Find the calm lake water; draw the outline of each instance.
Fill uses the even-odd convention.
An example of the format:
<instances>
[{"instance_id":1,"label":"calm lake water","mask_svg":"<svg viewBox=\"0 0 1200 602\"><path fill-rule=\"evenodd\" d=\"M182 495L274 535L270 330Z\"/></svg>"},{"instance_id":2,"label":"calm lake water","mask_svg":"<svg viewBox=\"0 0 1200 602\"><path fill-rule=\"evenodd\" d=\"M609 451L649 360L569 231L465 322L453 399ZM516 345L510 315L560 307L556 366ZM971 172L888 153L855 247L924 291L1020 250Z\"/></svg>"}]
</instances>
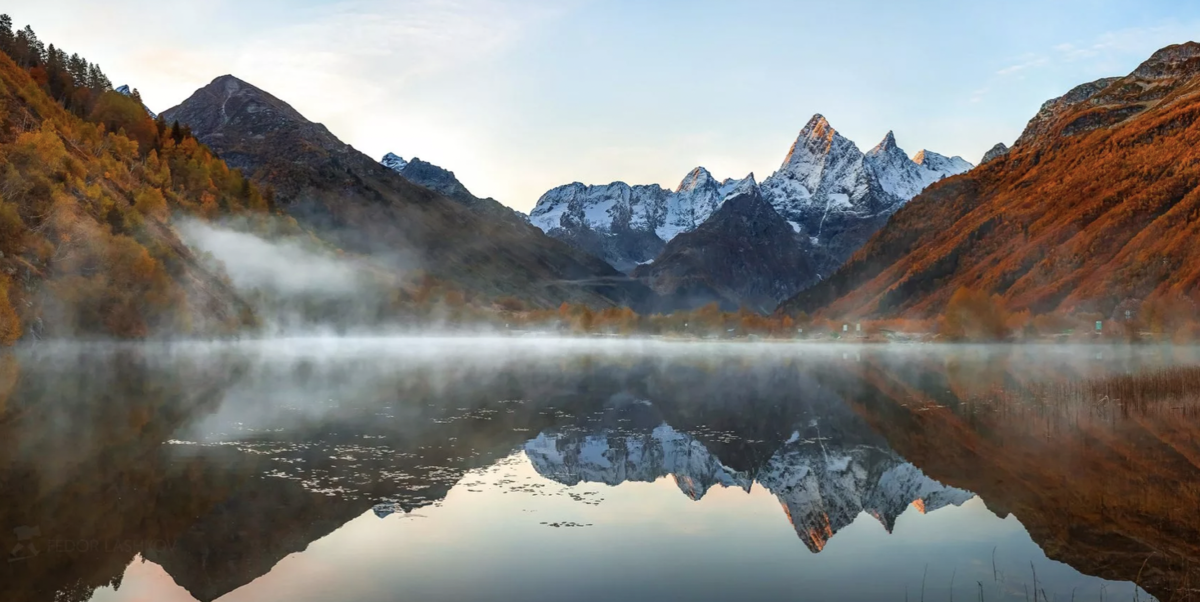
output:
<instances>
[{"instance_id":1,"label":"calm lake water","mask_svg":"<svg viewBox=\"0 0 1200 602\"><path fill-rule=\"evenodd\" d=\"M0 565L0 599L19 601L157 601L782 600L1182 600L1200 593L1200 351L1175 347L998 347L866 346L511 339L300 339L236 344L52 346L0 356L0 544L9 560Z\"/></svg>"}]
</instances>

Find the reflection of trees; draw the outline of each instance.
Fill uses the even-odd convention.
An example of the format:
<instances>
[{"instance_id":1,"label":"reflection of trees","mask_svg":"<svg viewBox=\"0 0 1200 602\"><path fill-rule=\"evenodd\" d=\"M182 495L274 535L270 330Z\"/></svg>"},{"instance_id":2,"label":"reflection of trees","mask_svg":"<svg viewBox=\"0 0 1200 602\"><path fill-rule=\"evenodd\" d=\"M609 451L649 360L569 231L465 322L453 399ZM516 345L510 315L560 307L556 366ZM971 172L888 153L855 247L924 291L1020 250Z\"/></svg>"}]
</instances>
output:
<instances>
[{"instance_id":1,"label":"reflection of trees","mask_svg":"<svg viewBox=\"0 0 1200 602\"><path fill-rule=\"evenodd\" d=\"M232 485L210 482L191 491L161 487L170 478L188 482L196 466L169 462L163 446L174 429L197 413L211 410L228 378L236 378L237 366L179 363L170 370L148 375L141 352L126 351L99 359L82 353L34 353L5 357L0 363L4 375L19 373L8 396L9 404L0 417L0 535L7 544L16 526L33 526L39 529L40 555L0 566L5 592L10 600L87 600L94 588L117 582L138 549L124 545L132 541L170 540L185 527L188 518L228 492ZM225 374L225 379L210 378L216 371Z\"/></svg>"},{"instance_id":2,"label":"reflection of trees","mask_svg":"<svg viewBox=\"0 0 1200 602\"><path fill-rule=\"evenodd\" d=\"M505 457L542 432L642 436L665 424L699 444L724 467L751 476L778 464L780 491L787 491L787 466L803 464L795 443L819 436L844 449L894 450L934 480L979 493L994 511L1015 513L1050 556L1107 579L1133 580L1145 561L1142 583L1160 595L1188 574L1178 563L1199 560L1200 522L1183 511L1198 504L1199 425L1179 418L1176 401L1126 410L1088 398L1102 386L1139 387L1136 380L1087 381L1099 371L1126 372L1191 358L1148 354L1106 360L960 347L951 354L864 349L849 354L806 351L805 358L748 352L680 354L667 360L652 353L513 356L485 359L393 357L383 353L273 357L267 352L164 353L133 347L114 352L55 351L0 357L0 486L0 538L17 525L38 525L44 539L84 539L108 542L167 542L165 547L45 553L25 563L0 565L0 577L14 600L87 599L93 588L118 580L134 553L153 559L200 599L213 599L271 570L275 563L384 501L401 512L439 502L465 472ZM865 491L861 506L889 524L896 500ZM249 426L224 438L236 445L201 445L203 430L219 432L238 422ZM1159 374L1154 389L1188 390L1191 384L1164 384ZM705 484L690 474L687 488L698 496ZM814 528L806 518L794 526L806 533ZM333 496L320 491L334 483L343 489ZM166 444L175 438L196 441L196 445ZM788 511L806 510L799 500ZM1060 391L1080 392L1067 400Z\"/></svg>"},{"instance_id":3,"label":"reflection of trees","mask_svg":"<svg viewBox=\"0 0 1200 602\"><path fill-rule=\"evenodd\" d=\"M1011 358L1003 376L988 370L972 375L956 362L929 361L896 368L881 360L865 363L853 377L830 376L823 381L844 391L849 403L875 427L895 450L939 481L977 492L995 513L1014 513L1049 557L1069 563L1078 570L1112 580L1138 581L1151 593L1164 600L1186 594L1186 587L1200 576L1195 566L1200 559L1200 521L1194 511L1200 501L1200 470L1200 425L1194 418L1200 405L1200 388L1189 384L1195 369L1167 368L1130 377L1122 373L1129 362L1142 363L1145 358L1081 365L1070 361L1030 363L1028 358ZM1134 398L1149 399L1162 392L1192 391L1188 396L1166 396L1163 403L1133 402ZM997 361L967 365L1006 365ZM1124 401L1109 394L1121 391Z\"/></svg>"}]
</instances>

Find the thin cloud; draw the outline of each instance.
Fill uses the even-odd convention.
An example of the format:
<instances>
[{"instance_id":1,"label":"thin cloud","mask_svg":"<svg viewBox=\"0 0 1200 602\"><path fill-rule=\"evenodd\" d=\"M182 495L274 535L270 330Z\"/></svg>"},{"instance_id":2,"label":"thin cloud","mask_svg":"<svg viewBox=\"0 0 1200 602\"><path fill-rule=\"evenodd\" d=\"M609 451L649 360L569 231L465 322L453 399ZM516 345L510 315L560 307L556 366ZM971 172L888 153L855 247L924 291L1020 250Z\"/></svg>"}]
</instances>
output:
<instances>
[{"instance_id":1,"label":"thin cloud","mask_svg":"<svg viewBox=\"0 0 1200 602\"><path fill-rule=\"evenodd\" d=\"M997 75L1003 76L1007 76L1015 74L1025 70L1040 67L1049 64L1049 59L1044 56L1029 56L1018 63L1001 69L997 71Z\"/></svg>"}]
</instances>

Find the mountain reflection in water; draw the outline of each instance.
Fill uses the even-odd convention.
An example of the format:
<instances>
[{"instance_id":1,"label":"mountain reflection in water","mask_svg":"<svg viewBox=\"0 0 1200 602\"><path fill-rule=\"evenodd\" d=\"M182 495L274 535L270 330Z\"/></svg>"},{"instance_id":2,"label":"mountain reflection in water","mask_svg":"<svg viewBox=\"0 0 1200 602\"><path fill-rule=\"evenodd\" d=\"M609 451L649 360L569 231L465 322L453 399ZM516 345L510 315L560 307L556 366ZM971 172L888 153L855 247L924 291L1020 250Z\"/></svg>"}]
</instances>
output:
<instances>
[{"instance_id":1,"label":"mountain reflection in water","mask_svg":"<svg viewBox=\"0 0 1200 602\"><path fill-rule=\"evenodd\" d=\"M1064 599L1190 599L1200 556L1200 413L1200 356L1192 348L950 347L844 347L607 341L411 340L307 340L163 346L55 346L0 356L0 541L11 556L0 568L0 600L232 600L694 599L1025 599L1027 592Z\"/></svg>"}]
</instances>

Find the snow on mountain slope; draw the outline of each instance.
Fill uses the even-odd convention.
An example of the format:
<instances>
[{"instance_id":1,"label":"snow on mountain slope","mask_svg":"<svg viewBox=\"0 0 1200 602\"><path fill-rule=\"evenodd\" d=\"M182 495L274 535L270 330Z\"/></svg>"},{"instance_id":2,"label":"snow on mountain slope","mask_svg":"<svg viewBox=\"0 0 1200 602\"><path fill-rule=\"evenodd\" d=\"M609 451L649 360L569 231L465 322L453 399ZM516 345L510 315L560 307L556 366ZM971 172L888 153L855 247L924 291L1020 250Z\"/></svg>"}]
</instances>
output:
<instances>
[{"instance_id":1,"label":"snow on mountain slope","mask_svg":"<svg viewBox=\"0 0 1200 602\"><path fill-rule=\"evenodd\" d=\"M860 217L872 217L882 212L890 214L935 181L972 169L972 165L959 157L950 158L923 149L913 160L898 146L893 133L889 132L879 144L866 153L861 152L855 144L838 133L821 114L813 117L801 131L779 170L762 183L763 193L780 213L805 225L813 236L821 236L824 224L832 213L845 213Z\"/></svg>"},{"instance_id":2,"label":"snow on mountain slope","mask_svg":"<svg viewBox=\"0 0 1200 602\"><path fill-rule=\"evenodd\" d=\"M889 216L928 186L946 177L967 171L973 166L959 157L949 158L923 149L913 160L898 146L893 133L889 132L877 146L865 153L835 130L824 116L817 114L803 128L780 168L761 185L764 196L780 214L824 248L832 264L824 268L832 270L842 263L885 223Z\"/></svg>"},{"instance_id":3,"label":"snow on mountain slope","mask_svg":"<svg viewBox=\"0 0 1200 602\"><path fill-rule=\"evenodd\" d=\"M399 173L408 165L408 161L399 156L389 152L381 159L381 164Z\"/></svg>"},{"instance_id":4,"label":"snow on mountain slope","mask_svg":"<svg viewBox=\"0 0 1200 602\"><path fill-rule=\"evenodd\" d=\"M704 167L697 167L688 174L674 191L655 185L629 185L623 182L588 186L577 182L552 189L543 195L530 213L530 222L547 233L596 254L618 269L628 272L638 265L653 260L665 243L681 233L693 230L711 216L731 194L756 185L752 174L740 180L729 179L719 183Z\"/></svg>"},{"instance_id":5,"label":"snow on mountain slope","mask_svg":"<svg viewBox=\"0 0 1200 602\"><path fill-rule=\"evenodd\" d=\"M623 182L615 182L611 184L586 186L580 183L569 184L552 189L541 197L530 214L531 222L547 232L562 227L584 226L597 231L611 231L622 228L635 228L654 232L665 242L682 232L689 231L705 221L737 187L753 183L753 174L742 180L727 180L719 183L704 167L697 167L684 178L674 192L655 185L629 185ZM565 214L571 222L566 226L562 221Z\"/></svg>"},{"instance_id":6,"label":"snow on mountain slope","mask_svg":"<svg viewBox=\"0 0 1200 602\"><path fill-rule=\"evenodd\" d=\"M805 125L777 171L761 183L762 196L797 230L823 245L830 264L821 267L832 271L871 236L897 209L925 188L941 179L972 169L972 165L959 157L947 157L924 149L911 159L898 145L891 131L878 146L865 153L834 129L824 116L817 114ZM619 182L600 187L575 183L553 189L541 197L530 214L530 221L542 230L572 244L582 245L624 271L655 258L652 254L673 238L698 227L729 197L759 185L753 176L717 182L707 170L699 166L687 175L673 192L656 185L632 186ZM647 237L657 240L658 244L648 244Z\"/></svg>"}]
</instances>

